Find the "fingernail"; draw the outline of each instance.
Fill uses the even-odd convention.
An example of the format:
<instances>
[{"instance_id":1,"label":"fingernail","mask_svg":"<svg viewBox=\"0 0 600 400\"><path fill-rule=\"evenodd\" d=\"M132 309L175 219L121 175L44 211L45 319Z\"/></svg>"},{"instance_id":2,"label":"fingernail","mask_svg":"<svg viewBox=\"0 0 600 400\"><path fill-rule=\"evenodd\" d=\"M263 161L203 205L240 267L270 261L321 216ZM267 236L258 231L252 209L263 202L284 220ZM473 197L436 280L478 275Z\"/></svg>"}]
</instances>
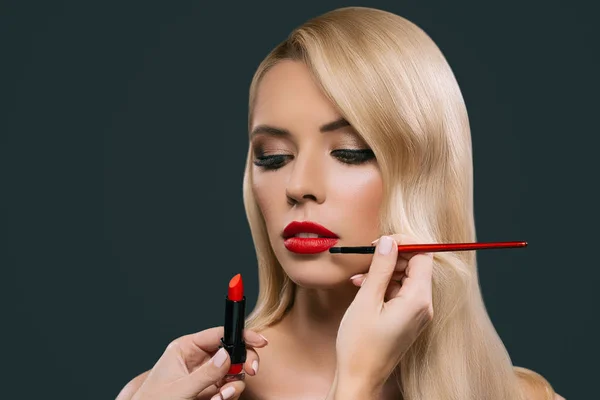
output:
<instances>
[{"instance_id":1,"label":"fingernail","mask_svg":"<svg viewBox=\"0 0 600 400\"><path fill-rule=\"evenodd\" d=\"M365 275L363 274L357 274L353 276L349 279L352 280L363 277Z\"/></svg>"},{"instance_id":2,"label":"fingernail","mask_svg":"<svg viewBox=\"0 0 600 400\"><path fill-rule=\"evenodd\" d=\"M373 245L377 243L379 240L379 238L375 240L370 243L373 244Z\"/></svg>"},{"instance_id":3,"label":"fingernail","mask_svg":"<svg viewBox=\"0 0 600 400\"><path fill-rule=\"evenodd\" d=\"M231 398L235 393L235 388L230 386L226 388L220 393L223 399L224 400Z\"/></svg>"},{"instance_id":4,"label":"fingernail","mask_svg":"<svg viewBox=\"0 0 600 400\"><path fill-rule=\"evenodd\" d=\"M257 374L258 370L258 362L259 361L255 360L252 363L252 367L254 371L255 374Z\"/></svg>"},{"instance_id":5,"label":"fingernail","mask_svg":"<svg viewBox=\"0 0 600 400\"><path fill-rule=\"evenodd\" d=\"M268 344L269 343L268 339L261 334L258 335L261 336L267 343Z\"/></svg>"},{"instance_id":6,"label":"fingernail","mask_svg":"<svg viewBox=\"0 0 600 400\"><path fill-rule=\"evenodd\" d=\"M221 348L213 357L212 361L214 365L218 368L219 368L223 365L227 358L227 353L225 349Z\"/></svg>"},{"instance_id":7,"label":"fingernail","mask_svg":"<svg viewBox=\"0 0 600 400\"><path fill-rule=\"evenodd\" d=\"M390 236L382 236L380 241L378 245L378 250L380 254L385 255L389 254L390 253L392 248L393 240Z\"/></svg>"}]
</instances>

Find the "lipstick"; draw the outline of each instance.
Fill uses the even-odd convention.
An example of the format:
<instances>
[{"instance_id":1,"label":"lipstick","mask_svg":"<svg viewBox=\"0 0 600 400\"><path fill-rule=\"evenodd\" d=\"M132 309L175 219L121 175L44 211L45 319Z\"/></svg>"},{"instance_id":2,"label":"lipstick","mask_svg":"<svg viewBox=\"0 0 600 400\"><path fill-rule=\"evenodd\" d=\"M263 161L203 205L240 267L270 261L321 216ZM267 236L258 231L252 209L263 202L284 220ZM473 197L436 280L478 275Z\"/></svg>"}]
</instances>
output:
<instances>
[{"instance_id":1,"label":"lipstick","mask_svg":"<svg viewBox=\"0 0 600 400\"><path fill-rule=\"evenodd\" d=\"M327 251L339 241L339 237L334 233L323 226L314 222L308 221L294 221L287 225L283 232L282 236L284 240L284 245L289 251L300 254L315 254Z\"/></svg>"},{"instance_id":2,"label":"lipstick","mask_svg":"<svg viewBox=\"0 0 600 400\"><path fill-rule=\"evenodd\" d=\"M459 243L437 244L420 244L398 245L398 252L438 252L461 251L489 249L506 248L519 248L528 246L526 241L514 241L512 242L499 242L477 243ZM333 247L329 248L329 253L360 254L373 254L375 250L376 246L359 246L355 247Z\"/></svg>"},{"instance_id":3,"label":"lipstick","mask_svg":"<svg viewBox=\"0 0 600 400\"><path fill-rule=\"evenodd\" d=\"M243 370L243 366L246 360L246 345L243 337L245 322L245 307L246 299L244 295L244 289L241 274L237 274L229 281L228 292L225 302L225 311L224 334L221 340L221 347L225 348L229 355L231 360L231 365L227 374L217 386L221 386L228 382L239 380L244 380L245 374Z\"/></svg>"}]
</instances>

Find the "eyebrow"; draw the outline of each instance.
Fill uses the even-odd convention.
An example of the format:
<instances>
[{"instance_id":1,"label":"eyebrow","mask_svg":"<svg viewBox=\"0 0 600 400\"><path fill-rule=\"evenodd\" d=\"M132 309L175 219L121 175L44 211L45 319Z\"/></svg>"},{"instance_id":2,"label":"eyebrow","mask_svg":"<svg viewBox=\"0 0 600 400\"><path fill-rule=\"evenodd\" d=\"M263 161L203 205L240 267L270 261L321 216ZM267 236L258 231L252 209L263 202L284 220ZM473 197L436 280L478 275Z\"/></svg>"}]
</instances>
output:
<instances>
[{"instance_id":1,"label":"eyebrow","mask_svg":"<svg viewBox=\"0 0 600 400\"><path fill-rule=\"evenodd\" d=\"M276 136L290 136L291 134L289 130L268 125L259 125L254 128L250 134L250 138L252 138L256 135L262 133L271 135ZM343 127L350 126L350 123L344 118L340 118L340 119L327 123L321 126L318 130L322 133L334 131Z\"/></svg>"}]
</instances>

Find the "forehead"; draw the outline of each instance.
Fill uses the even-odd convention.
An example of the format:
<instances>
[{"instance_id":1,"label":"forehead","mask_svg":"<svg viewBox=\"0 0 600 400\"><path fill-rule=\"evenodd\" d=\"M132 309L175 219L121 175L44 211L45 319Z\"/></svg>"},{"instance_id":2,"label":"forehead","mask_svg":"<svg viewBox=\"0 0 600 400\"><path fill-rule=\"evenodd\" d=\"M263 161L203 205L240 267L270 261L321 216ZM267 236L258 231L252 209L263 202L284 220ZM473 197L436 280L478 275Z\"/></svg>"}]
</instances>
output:
<instances>
[{"instance_id":1,"label":"forehead","mask_svg":"<svg viewBox=\"0 0 600 400\"><path fill-rule=\"evenodd\" d=\"M257 97L254 107L253 126L264 124L306 124L311 122L318 124L336 119L340 115L336 108L326 97L314 80L306 64L296 61L285 60L280 62L271 68L263 77L257 89Z\"/></svg>"}]
</instances>

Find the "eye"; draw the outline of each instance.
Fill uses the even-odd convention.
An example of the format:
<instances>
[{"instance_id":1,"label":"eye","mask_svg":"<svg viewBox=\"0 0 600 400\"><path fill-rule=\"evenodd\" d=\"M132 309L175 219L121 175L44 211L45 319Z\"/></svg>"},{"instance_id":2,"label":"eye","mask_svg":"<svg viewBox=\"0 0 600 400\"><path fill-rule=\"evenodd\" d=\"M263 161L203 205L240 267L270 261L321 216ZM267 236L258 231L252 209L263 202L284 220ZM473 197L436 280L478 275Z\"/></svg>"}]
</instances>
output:
<instances>
[{"instance_id":1,"label":"eye","mask_svg":"<svg viewBox=\"0 0 600 400\"><path fill-rule=\"evenodd\" d=\"M341 149L332 151L331 154L337 158L341 162L347 164L361 164L371 160L375 158L373 151L369 149Z\"/></svg>"},{"instance_id":2,"label":"eye","mask_svg":"<svg viewBox=\"0 0 600 400\"><path fill-rule=\"evenodd\" d=\"M330 153L341 162L345 164L356 165L367 162L375 158L373 151L369 149L342 149L338 150L335 150ZM274 155L261 155L256 157L253 164L266 170L276 170L284 166L293 156L282 154L278 154Z\"/></svg>"},{"instance_id":3,"label":"eye","mask_svg":"<svg viewBox=\"0 0 600 400\"><path fill-rule=\"evenodd\" d=\"M284 166L286 161L293 156L287 155L269 155L267 156L263 155L257 157L254 161L254 165L258 166L266 170L276 170Z\"/></svg>"}]
</instances>

